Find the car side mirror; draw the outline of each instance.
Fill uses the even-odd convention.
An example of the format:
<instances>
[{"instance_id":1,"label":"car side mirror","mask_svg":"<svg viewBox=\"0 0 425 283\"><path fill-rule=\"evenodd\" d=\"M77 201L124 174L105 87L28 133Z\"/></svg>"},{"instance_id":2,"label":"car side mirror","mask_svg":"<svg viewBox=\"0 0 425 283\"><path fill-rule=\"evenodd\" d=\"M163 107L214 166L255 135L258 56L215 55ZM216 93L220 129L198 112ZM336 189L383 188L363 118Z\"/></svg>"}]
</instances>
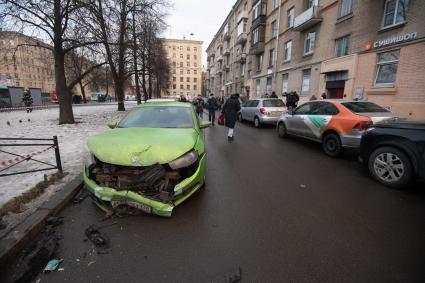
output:
<instances>
[{"instance_id":1,"label":"car side mirror","mask_svg":"<svg viewBox=\"0 0 425 283\"><path fill-rule=\"evenodd\" d=\"M200 124L200 129L205 129L211 126L211 123L207 121L202 121Z\"/></svg>"},{"instance_id":2,"label":"car side mirror","mask_svg":"<svg viewBox=\"0 0 425 283\"><path fill-rule=\"evenodd\" d=\"M108 126L110 129L115 129L117 127L117 123L109 123Z\"/></svg>"}]
</instances>

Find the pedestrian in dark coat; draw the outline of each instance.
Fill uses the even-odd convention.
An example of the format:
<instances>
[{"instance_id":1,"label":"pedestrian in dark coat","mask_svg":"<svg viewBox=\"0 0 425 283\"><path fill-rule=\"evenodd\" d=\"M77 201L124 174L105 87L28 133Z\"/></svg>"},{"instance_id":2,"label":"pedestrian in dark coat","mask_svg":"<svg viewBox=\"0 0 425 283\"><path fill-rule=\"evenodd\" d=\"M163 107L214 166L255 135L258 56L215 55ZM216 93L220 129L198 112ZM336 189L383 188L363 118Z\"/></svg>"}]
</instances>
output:
<instances>
[{"instance_id":1,"label":"pedestrian in dark coat","mask_svg":"<svg viewBox=\"0 0 425 283\"><path fill-rule=\"evenodd\" d=\"M216 125L215 124L215 117L216 111L218 108L218 103L215 97L214 98L214 94L211 94L209 99L208 100L207 105L209 113L209 121L212 122L212 126Z\"/></svg>"},{"instance_id":2,"label":"pedestrian in dark coat","mask_svg":"<svg viewBox=\"0 0 425 283\"><path fill-rule=\"evenodd\" d=\"M225 126L228 127L228 139L229 141L233 141L234 137L234 130L238 115L238 113L241 109L240 103L239 100L239 94L234 94L226 101L223 107L222 112L225 116Z\"/></svg>"}]
</instances>

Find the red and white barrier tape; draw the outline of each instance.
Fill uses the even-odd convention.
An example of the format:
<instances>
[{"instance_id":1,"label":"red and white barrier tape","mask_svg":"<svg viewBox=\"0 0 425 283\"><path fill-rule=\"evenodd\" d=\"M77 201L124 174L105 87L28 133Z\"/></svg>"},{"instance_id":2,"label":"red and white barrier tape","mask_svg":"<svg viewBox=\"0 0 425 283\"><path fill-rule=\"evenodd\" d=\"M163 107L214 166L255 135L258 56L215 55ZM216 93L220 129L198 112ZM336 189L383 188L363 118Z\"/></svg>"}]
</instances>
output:
<instances>
[{"instance_id":1,"label":"red and white barrier tape","mask_svg":"<svg viewBox=\"0 0 425 283\"><path fill-rule=\"evenodd\" d=\"M40 151L36 151L24 156L19 156L12 159L7 160L0 162L0 170L4 170L21 161L28 159L28 160L37 155L39 155L43 153L52 148L55 148L55 146L52 146L50 147Z\"/></svg>"}]
</instances>

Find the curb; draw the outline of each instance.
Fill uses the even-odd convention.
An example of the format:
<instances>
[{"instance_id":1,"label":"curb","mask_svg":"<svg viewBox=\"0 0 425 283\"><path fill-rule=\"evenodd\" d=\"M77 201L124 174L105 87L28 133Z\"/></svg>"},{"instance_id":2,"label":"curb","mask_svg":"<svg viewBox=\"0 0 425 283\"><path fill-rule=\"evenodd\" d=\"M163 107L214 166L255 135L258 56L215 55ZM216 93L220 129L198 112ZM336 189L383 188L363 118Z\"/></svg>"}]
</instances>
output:
<instances>
[{"instance_id":1,"label":"curb","mask_svg":"<svg viewBox=\"0 0 425 283\"><path fill-rule=\"evenodd\" d=\"M0 269L10 263L11 263L14 258L41 232L45 225L46 220L51 216L57 215L75 196L83 186L83 177L80 175L72 180L61 190L54 195L21 223L9 232L5 237L0 240Z\"/></svg>"}]
</instances>

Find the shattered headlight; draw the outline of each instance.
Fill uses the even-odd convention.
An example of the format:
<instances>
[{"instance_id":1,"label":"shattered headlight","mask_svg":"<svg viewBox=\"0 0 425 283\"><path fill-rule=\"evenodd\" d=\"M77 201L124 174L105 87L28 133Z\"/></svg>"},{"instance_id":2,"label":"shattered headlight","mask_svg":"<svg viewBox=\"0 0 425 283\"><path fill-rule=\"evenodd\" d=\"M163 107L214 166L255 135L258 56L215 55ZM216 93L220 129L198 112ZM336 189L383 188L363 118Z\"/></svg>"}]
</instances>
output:
<instances>
[{"instance_id":1,"label":"shattered headlight","mask_svg":"<svg viewBox=\"0 0 425 283\"><path fill-rule=\"evenodd\" d=\"M190 166L191 165L197 161L199 156L196 150L194 150L173 161L169 162L169 166L174 170Z\"/></svg>"}]
</instances>

